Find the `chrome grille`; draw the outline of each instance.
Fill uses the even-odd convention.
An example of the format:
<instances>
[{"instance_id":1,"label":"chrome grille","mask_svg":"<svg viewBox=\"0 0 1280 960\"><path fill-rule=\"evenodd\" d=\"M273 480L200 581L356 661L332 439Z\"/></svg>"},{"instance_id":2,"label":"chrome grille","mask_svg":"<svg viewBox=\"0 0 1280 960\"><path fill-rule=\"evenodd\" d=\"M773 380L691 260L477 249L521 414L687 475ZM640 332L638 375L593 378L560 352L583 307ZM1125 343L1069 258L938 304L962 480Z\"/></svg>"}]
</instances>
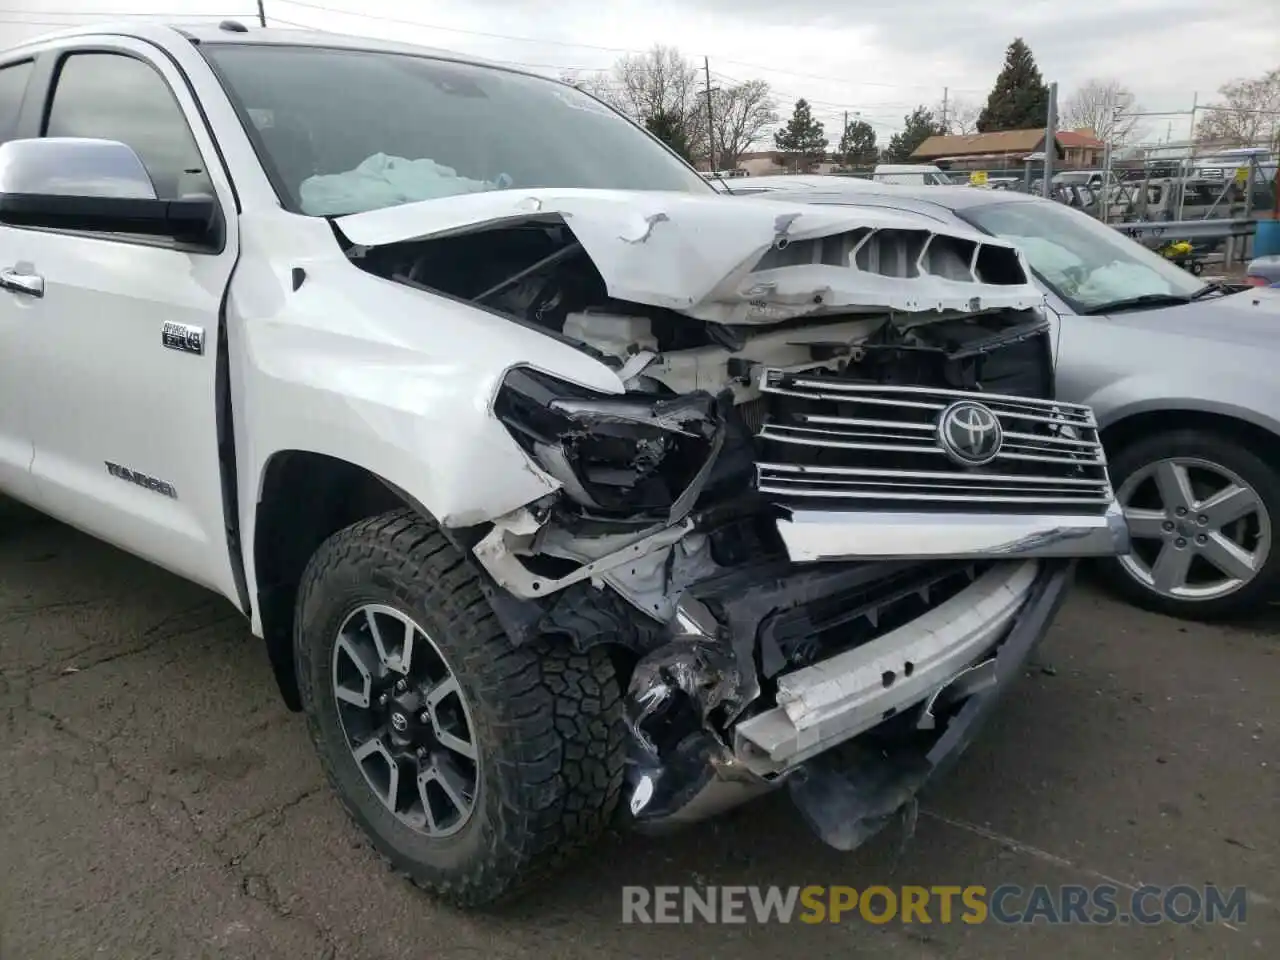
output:
<instances>
[{"instance_id":1,"label":"chrome grille","mask_svg":"<svg viewBox=\"0 0 1280 960\"><path fill-rule=\"evenodd\" d=\"M1041 512L1102 512L1112 499L1105 458L1091 409L1085 406L1041 399L924 387L882 385L767 369L761 382L767 413L756 433L761 449L757 467L758 490L772 498L868 507L926 509L1035 510ZM993 413L1004 437L998 452L986 463L975 467L955 462L939 440L939 419L952 403L975 400Z\"/></svg>"}]
</instances>

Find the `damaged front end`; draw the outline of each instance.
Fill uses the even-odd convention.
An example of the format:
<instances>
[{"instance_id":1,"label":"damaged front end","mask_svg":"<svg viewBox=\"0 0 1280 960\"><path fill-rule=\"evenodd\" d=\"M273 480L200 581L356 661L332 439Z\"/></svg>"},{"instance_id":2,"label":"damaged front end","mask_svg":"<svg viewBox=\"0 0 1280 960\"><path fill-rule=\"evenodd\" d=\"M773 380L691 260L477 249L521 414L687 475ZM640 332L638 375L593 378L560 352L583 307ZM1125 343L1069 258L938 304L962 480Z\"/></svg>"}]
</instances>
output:
<instances>
[{"instance_id":1,"label":"damaged front end","mask_svg":"<svg viewBox=\"0 0 1280 960\"><path fill-rule=\"evenodd\" d=\"M1055 400L1048 330L1022 259L1010 245L900 215L824 210L726 198L629 200L574 192L464 201L503 206L477 227L445 219L430 234L398 236L383 211L342 222L356 263L382 276L495 311L595 357L617 375L617 392L605 394L520 363L507 370L492 410L553 492L483 526L469 542L492 583L491 599L514 641L552 635L581 649L603 643L626 652L631 751L626 804L637 825L655 827L699 820L784 784L823 839L846 850L864 841L959 752L1051 621L1078 557L1123 554L1128 545L1092 412Z\"/></svg>"}]
</instances>

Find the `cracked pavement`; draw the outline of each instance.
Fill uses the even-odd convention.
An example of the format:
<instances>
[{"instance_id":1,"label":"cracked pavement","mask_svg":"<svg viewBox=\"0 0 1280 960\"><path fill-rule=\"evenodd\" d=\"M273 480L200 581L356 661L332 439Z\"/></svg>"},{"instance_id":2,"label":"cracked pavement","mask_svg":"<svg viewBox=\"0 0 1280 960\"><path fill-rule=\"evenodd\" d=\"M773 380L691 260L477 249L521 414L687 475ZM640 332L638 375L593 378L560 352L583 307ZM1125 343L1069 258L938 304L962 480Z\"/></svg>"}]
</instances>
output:
<instances>
[{"instance_id":1,"label":"cracked pavement","mask_svg":"<svg viewBox=\"0 0 1280 960\"><path fill-rule=\"evenodd\" d=\"M892 829L850 856L828 849L811 836L780 795L670 838L611 837L562 877L495 914L466 916L439 906L385 869L347 820L323 781L302 722L279 703L264 651L230 603L72 530L0 499L0 946L3 960L74 960L78 958L563 958L692 956L752 960L802 953L807 957L1010 958L1275 956L1280 933L1280 614L1232 628L1185 624L1124 608L1087 585L1077 588L1030 670L953 773L924 802L914 838L904 845ZM1245 925L1062 928L866 923L856 918L837 925L621 925L622 885L837 884L1089 884L1245 884L1251 893Z\"/></svg>"}]
</instances>

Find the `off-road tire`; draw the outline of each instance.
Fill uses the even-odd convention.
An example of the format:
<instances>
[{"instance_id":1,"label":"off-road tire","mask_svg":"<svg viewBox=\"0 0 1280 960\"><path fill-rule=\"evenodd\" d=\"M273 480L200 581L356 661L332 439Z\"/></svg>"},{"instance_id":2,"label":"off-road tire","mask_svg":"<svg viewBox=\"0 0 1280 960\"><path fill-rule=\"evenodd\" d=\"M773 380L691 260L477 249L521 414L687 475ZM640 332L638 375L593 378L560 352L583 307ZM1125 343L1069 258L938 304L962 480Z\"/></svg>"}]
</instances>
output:
<instances>
[{"instance_id":1,"label":"off-road tire","mask_svg":"<svg viewBox=\"0 0 1280 960\"><path fill-rule=\"evenodd\" d=\"M433 523L406 509L363 521L333 535L315 553L304 574L298 596L294 644L301 696L312 738L326 773L351 817L393 868L430 893L461 907L479 907L505 899L548 873L604 831L617 806L623 780L625 729L618 677L604 648L579 653L560 642L540 641L514 647L485 600L478 571ZM405 612L425 630L448 661L469 704L480 758L480 777L474 811L466 825L453 836L433 838L414 831L388 811L365 782L344 735L331 682L331 661L339 627L350 613L366 603L383 603Z\"/></svg>"},{"instance_id":2,"label":"off-road tire","mask_svg":"<svg viewBox=\"0 0 1280 960\"><path fill-rule=\"evenodd\" d=\"M1280 472L1233 437L1195 428L1167 431L1144 437L1116 451L1109 451L1110 475L1114 488L1119 491L1129 476L1155 461L1177 457L1190 457L1217 464L1234 472L1258 493L1274 525L1280 524ZM1261 569L1250 582L1228 595L1206 600L1180 599L1164 596L1137 582L1117 559L1107 559L1098 566L1103 585L1115 594L1144 609L1178 618L1207 621L1229 620L1255 612L1268 601L1280 597L1280 545L1273 543L1269 554Z\"/></svg>"}]
</instances>

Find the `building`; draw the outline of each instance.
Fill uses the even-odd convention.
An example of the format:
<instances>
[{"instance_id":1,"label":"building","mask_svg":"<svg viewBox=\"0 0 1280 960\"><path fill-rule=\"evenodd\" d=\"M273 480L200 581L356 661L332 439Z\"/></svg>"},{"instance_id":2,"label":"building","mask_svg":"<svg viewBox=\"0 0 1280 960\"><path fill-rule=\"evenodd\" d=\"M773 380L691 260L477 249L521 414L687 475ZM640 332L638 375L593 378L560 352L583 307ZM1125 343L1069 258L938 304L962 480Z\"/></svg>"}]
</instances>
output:
<instances>
[{"instance_id":1,"label":"building","mask_svg":"<svg viewBox=\"0 0 1280 960\"><path fill-rule=\"evenodd\" d=\"M1104 162L1105 146L1104 142L1098 138L1093 130L1088 128L1058 131L1057 139L1063 150L1065 168L1092 169L1101 167Z\"/></svg>"},{"instance_id":2,"label":"building","mask_svg":"<svg viewBox=\"0 0 1280 960\"><path fill-rule=\"evenodd\" d=\"M911 155L910 160L924 163L946 161L949 168L967 170L1010 167L1016 167L1030 155L1043 152L1045 139L1043 128L956 135L937 135L927 138ZM1058 161L1066 161L1064 146L1060 136L1055 144L1055 156Z\"/></svg>"},{"instance_id":3,"label":"building","mask_svg":"<svg viewBox=\"0 0 1280 960\"><path fill-rule=\"evenodd\" d=\"M829 174L839 165L833 156L824 157L821 162L808 165L806 169L797 169L797 159L795 155L776 150L770 151L754 151L743 153L740 157L736 166L747 171L748 175L756 176L789 173Z\"/></svg>"}]
</instances>

